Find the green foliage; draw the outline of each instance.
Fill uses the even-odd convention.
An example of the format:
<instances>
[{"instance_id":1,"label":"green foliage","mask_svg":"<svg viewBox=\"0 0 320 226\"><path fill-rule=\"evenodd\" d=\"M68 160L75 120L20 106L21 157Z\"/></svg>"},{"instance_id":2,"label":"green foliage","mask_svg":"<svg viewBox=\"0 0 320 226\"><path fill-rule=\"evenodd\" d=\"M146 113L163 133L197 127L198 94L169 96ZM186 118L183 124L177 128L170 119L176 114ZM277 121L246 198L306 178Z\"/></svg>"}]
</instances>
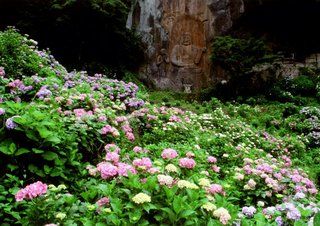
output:
<instances>
[{"instance_id":1,"label":"green foliage","mask_svg":"<svg viewBox=\"0 0 320 226\"><path fill-rule=\"evenodd\" d=\"M20 78L24 75L33 75L41 71L42 67L48 63L36 53L29 48L34 47L35 49L35 44L33 40L28 39L24 36L20 34L14 29L9 29L4 32L0 32L0 65L6 68L6 73L12 78Z\"/></svg>"},{"instance_id":2,"label":"green foliage","mask_svg":"<svg viewBox=\"0 0 320 226\"><path fill-rule=\"evenodd\" d=\"M289 103L271 102L262 97L246 99L237 98L246 103L223 102L215 98L203 103L196 102L194 96L177 93L140 91L134 83L108 79L100 75L90 76L84 72L68 72L56 62L52 67L48 60L48 53L43 53L40 59L45 61L45 73L41 67L35 76L26 71L18 80L7 71L7 65L0 65L0 156L2 163L0 167L0 219L6 224L37 225L54 224L69 225L230 225L240 222L244 225L276 225L275 218L281 216L284 222L290 225L306 224L313 216L316 223L319 217L316 210L319 206L315 182L319 182L319 173L320 111L318 107L311 107L312 102L306 102L304 107ZM286 216L291 209L298 211L302 216L295 221ZM242 208L249 206L254 208L253 215L242 213ZM301 198L296 198L298 186L306 188ZM269 215L263 209L277 207L277 211ZM26 51L36 53L37 49L29 47ZM17 61L17 68L23 68L23 62ZM134 76L127 73L127 80L132 81ZM291 208L281 208L289 203Z\"/></svg>"},{"instance_id":3,"label":"green foliage","mask_svg":"<svg viewBox=\"0 0 320 226\"><path fill-rule=\"evenodd\" d=\"M218 65L230 72L232 77L235 79L241 78L241 77L251 73L253 67L258 65L262 63L271 62L275 58L270 53L268 49L263 41L252 38L246 39L240 39L234 38L230 36L222 36L216 38L213 43L212 48L212 54L211 59L214 65Z\"/></svg>"}]
</instances>

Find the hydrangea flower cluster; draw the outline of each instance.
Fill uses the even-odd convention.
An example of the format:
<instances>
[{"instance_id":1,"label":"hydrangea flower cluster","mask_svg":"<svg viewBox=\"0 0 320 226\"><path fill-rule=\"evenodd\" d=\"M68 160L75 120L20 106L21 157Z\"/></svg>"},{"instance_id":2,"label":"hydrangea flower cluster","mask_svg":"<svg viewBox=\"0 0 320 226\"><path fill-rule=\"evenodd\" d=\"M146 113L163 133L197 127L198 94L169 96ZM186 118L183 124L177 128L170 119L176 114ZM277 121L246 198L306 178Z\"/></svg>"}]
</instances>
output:
<instances>
[{"instance_id":1,"label":"hydrangea flower cluster","mask_svg":"<svg viewBox=\"0 0 320 226\"><path fill-rule=\"evenodd\" d=\"M231 216L228 211L228 210L222 207L219 208L213 212L213 216L219 218L220 222L224 225L227 225L229 221L230 219L231 221Z\"/></svg>"},{"instance_id":2,"label":"hydrangea flower cluster","mask_svg":"<svg viewBox=\"0 0 320 226\"><path fill-rule=\"evenodd\" d=\"M27 86L23 83L24 82L18 79L15 80L7 84L9 85L7 85L10 89L10 93L13 94L23 94L33 89L33 86Z\"/></svg>"},{"instance_id":3,"label":"hydrangea flower cluster","mask_svg":"<svg viewBox=\"0 0 320 226\"><path fill-rule=\"evenodd\" d=\"M0 108L0 116L5 114L6 111L4 110L6 109Z\"/></svg>"},{"instance_id":4,"label":"hydrangea flower cluster","mask_svg":"<svg viewBox=\"0 0 320 226\"><path fill-rule=\"evenodd\" d=\"M36 94L37 97L42 100L51 96L52 94L53 93L49 90L47 85L43 86L42 86L38 92Z\"/></svg>"},{"instance_id":5,"label":"hydrangea flower cluster","mask_svg":"<svg viewBox=\"0 0 320 226\"><path fill-rule=\"evenodd\" d=\"M13 130L13 129L17 128L18 125L14 122L14 118L18 116L14 116L12 117L7 119L5 124L7 129L9 130Z\"/></svg>"},{"instance_id":6,"label":"hydrangea flower cluster","mask_svg":"<svg viewBox=\"0 0 320 226\"><path fill-rule=\"evenodd\" d=\"M192 169L196 166L196 163L194 159L188 158L181 158L179 161L179 166L183 168Z\"/></svg>"},{"instance_id":7,"label":"hydrangea flower cluster","mask_svg":"<svg viewBox=\"0 0 320 226\"><path fill-rule=\"evenodd\" d=\"M27 199L28 200L30 200L41 195L43 195L47 193L47 185L39 181L34 183L33 183L18 191L15 196L17 202Z\"/></svg>"},{"instance_id":8,"label":"hydrangea flower cluster","mask_svg":"<svg viewBox=\"0 0 320 226\"><path fill-rule=\"evenodd\" d=\"M148 195L144 193L140 193L136 195L132 198L133 202L135 202L137 204L141 204L151 202L151 197Z\"/></svg>"},{"instance_id":9,"label":"hydrangea flower cluster","mask_svg":"<svg viewBox=\"0 0 320 226\"><path fill-rule=\"evenodd\" d=\"M305 196L309 194L310 195L317 194L318 190L316 188L314 184L307 176L304 172L294 169L290 169L291 163L291 159L287 156L284 155L277 159L268 153L267 158L261 158L254 160L244 158L244 165L242 169L237 169L235 176L238 180L244 180L249 179L244 186L244 190L255 190L258 182L261 184L262 183L268 191L265 193L268 197L273 194L284 193L299 193L299 197L304 196L300 193L304 193ZM259 178L259 181L256 181L251 178Z\"/></svg>"},{"instance_id":10,"label":"hydrangea flower cluster","mask_svg":"<svg viewBox=\"0 0 320 226\"><path fill-rule=\"evenodd\" d=\"M248 207L246 206L242 208L242 213L246 216L250 218L253 217L256 212L257 211L255 207L251 206Z\"/></svg>"},{"instance_id":11,"label":"hydrangea flower cluster","mask_svg":"<svg viewBox=\"0 0 320 226\"><path fill-rule=\"evenodd\" d=\"M164 149L161 155L162 158L165 159L173 159L177 157L178 155L177 151L173 149L169 149L171 148L167 149Z\"/></svg>"}]
</instances>

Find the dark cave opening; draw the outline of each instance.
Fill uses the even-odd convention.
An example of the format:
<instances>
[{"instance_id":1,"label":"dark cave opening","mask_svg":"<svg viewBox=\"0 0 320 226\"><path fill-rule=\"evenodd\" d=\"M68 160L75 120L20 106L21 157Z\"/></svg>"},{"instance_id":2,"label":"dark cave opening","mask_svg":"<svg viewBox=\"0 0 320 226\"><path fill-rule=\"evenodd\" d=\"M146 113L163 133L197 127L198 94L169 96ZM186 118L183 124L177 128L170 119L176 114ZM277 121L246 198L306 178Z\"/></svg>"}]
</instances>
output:
<instances>
[{"instance_id":1,"label":"dark cave opening","mask_svg":"<svg viewBox=\"0 0 320 226\"><path fill-rule=\"evenodd\" d=\"M302 59L311 54L320 52L320 28L319 24L320 20L320 1L316 0L247 0L246 5L246 11L243 15L234 25L232 34L238 37L244 37L252 36L264 39L275 52L280 52L287 56L295 55L296 59Z\"/></svg>"}]
</instances>

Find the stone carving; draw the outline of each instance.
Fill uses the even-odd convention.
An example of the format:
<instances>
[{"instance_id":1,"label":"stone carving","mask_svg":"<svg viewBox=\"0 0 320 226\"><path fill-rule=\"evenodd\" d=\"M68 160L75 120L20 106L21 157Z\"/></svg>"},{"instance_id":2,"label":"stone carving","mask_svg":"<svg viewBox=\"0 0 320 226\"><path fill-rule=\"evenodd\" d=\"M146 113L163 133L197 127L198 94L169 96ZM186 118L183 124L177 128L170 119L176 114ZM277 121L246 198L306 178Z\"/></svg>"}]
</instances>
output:
<instances>
[{"instance_id":1,"label":"stone carving","mask_svg":"<svg viewBox=\"0 0 320 226\"><path fill-rule=\"evenodd\" d=\"M198 47L192 44L191 37L190 33L184 33L181 38L181 44L175 45L172 51L171 60L172 64L173 64L179 67L192 68L197 68L201 58L202 54L207 49Z\"/></svg>"},{"instance_id":2,"label":"stone carving","mask_svg":"<svg viewBox=\"0 0 320 226\"><path fill-rule=\"evenodd\" d=\"M171 63L175 66L179 67L178 76L181 80L182 84L192 84L196 78L200 78L202 73L202 69L199 65L201 58L203 54L207 49L199 47L192 44L191 33L187 32L182 34L180 44L175 45L172 51L171 58Z\"/></svg>"},{"instance_id":3,"label":"stone carving","mask_svg":"<svg viewBox=\"0 0 320 226\"><path fill-rule=\"evenodd\" d=\"M127 24L128 28L135 27L140 34L145 45L145 52L147 60L145 65L141 68L140 73L141 78L153 83L157 88L188 92L193 91L197 91L210 85L213 80L213 70L210 63L211 45L214 37L218 34L231 27L233 19L240 15L243 8L243 0L135 0L128 18Z\"/></svg>"},{"instance_id":4,"label":"stone carving","mask_svg":"<svg viewBox=\"0 0 320 226\"><path fill-rule=\"evenodd\" d=\"M164 77L166 76L167 66L166 64L170 63L169 57L167 53L166 49L161 49L160 53L157 57L156 63L158 67L158 76L160 77Z\"/></svg>"}]
</instances>

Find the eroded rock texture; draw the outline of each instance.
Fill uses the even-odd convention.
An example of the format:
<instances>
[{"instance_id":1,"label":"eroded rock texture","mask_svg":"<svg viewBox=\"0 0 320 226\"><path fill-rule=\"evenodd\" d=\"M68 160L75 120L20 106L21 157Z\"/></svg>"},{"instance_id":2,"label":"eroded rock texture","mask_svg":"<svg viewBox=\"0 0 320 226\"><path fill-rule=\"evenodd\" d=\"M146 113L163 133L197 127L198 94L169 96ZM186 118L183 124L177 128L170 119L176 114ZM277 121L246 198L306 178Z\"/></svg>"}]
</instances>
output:
<instances>
[{"instance_id":1,"label":"eroded rock texture","mask_svg":"<svg viewBox=\"0 0 320 226\"><path fill-rule=\"evenodd\" d=\"M153 83L157 88L164 89L169 89L177 91L196 91L209 86L215 81L213 70L210 64L211 45L213 38L217 35L226 31L231 28L234 19L238 18L243 11L243 0L137 0L133 5L129 15L127 24L128 28L134 28L140 33L145 46L145 51L147 62L141 69L140 73L143 78Z\"/></svg>"}]
</instances>

